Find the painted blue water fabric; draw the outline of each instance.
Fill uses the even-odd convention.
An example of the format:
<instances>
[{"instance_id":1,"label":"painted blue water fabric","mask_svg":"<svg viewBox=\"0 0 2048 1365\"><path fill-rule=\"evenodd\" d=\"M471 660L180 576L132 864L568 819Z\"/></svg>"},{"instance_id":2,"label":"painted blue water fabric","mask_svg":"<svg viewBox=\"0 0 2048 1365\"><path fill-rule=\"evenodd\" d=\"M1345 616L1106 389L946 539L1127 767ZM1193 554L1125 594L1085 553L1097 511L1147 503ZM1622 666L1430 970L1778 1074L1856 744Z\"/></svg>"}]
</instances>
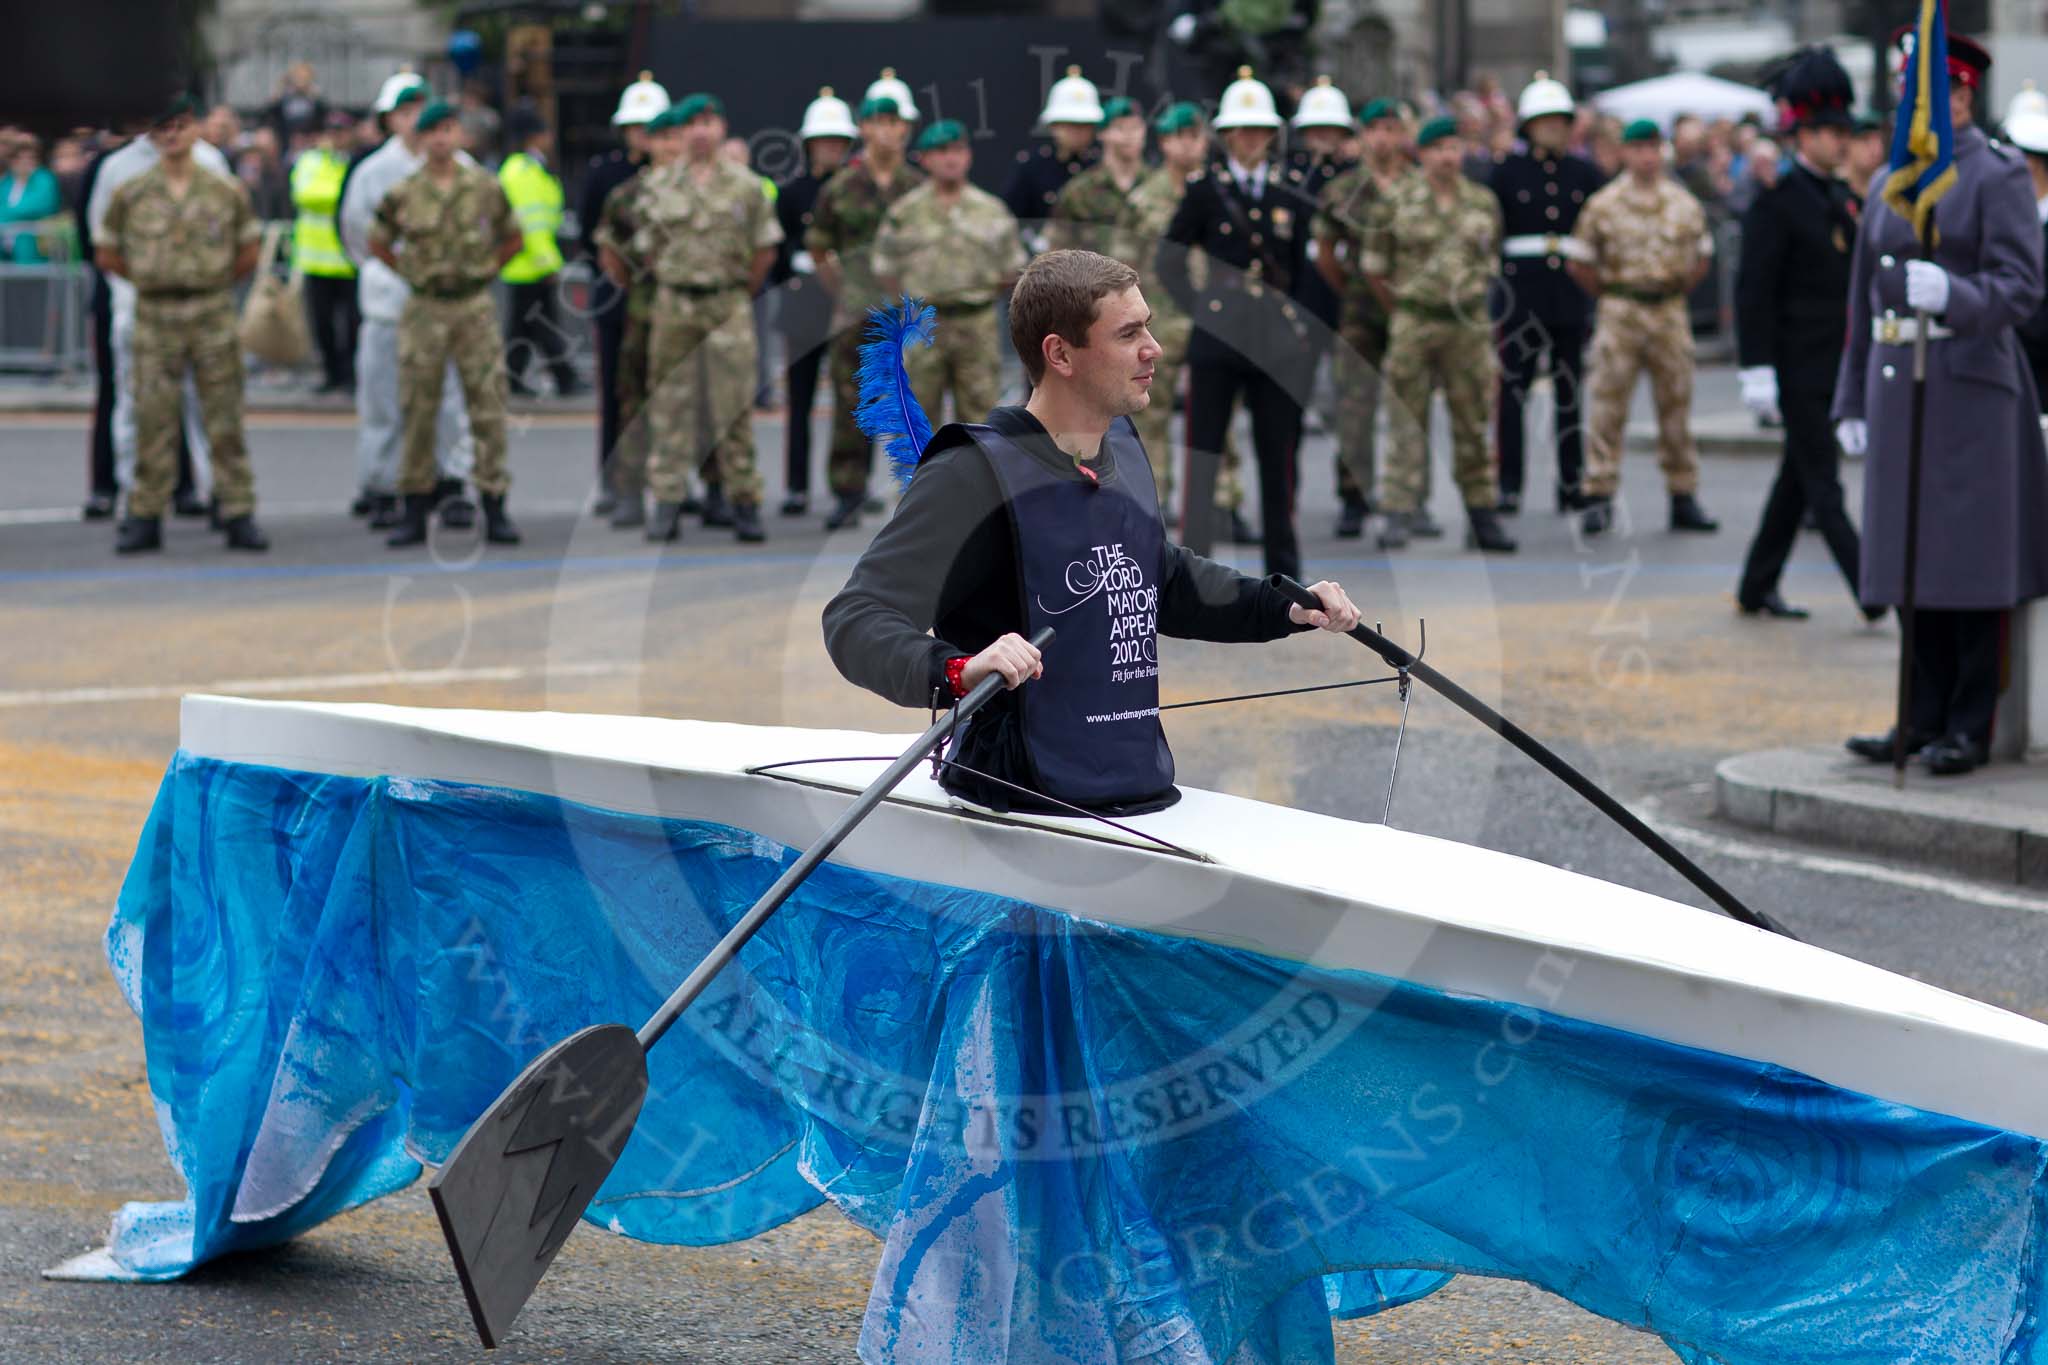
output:
<instances>
[{"instance_id":1,"label":"painted blue water fabric","mask_svg":"<svg viewBox=\"0 0 2048 1365\"><path fill-rule=\"evenodd\" d=\"M632 1238L697 1245L742 1239L829 1201L884 1242L860 1343L869 1361L1328 1361L1331 1317L1382 1311L1465 1273L1518 1277L1662 1337L1692 1365L2048 1362L2041 1331L2044 1144L1841 1090L1778 1068L1671 1046L1565 1017L1073 918L993 895L828 867L807 883L651 1057L652 1090L638 1130L588 1218ZM188 1200L122 1211L105 1274L167 1278L224 1251L277 1242L415 1178L541 1047L597 1021L637 1024L795 853L742 830L602 811L530 793L394 778L354 780L180 756L168 771L107 936L116 975L143 1022L151 1088Z\"/></svg>"}]
</instances>

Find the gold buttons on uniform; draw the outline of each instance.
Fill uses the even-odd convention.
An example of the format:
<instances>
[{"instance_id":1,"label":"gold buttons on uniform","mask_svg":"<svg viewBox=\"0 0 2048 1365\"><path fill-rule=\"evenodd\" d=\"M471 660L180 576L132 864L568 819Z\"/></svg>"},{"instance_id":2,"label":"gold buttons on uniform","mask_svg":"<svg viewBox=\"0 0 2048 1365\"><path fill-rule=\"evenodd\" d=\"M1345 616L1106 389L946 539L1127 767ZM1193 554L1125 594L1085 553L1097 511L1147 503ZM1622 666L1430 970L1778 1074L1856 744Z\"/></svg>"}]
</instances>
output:
<instances>
[{"instance_id":1,"label":"gold buttons on uniform","mask_svg":"<svg viewBox=\"0 0 2048 1365\"><path fill-rule=\"evenodd\" d=\"M1554 205L1546 207L1546 214L1547 218L1554 220L1559 217L1559 209Z\"/></svg>"},{"instance_id":2,"label":"gold buttons on uniform","mask_svg":"<svg viewBox=\"0 0 2048 1365\"><path fill-rule=\"evenodd\" d=\"M1559 188L1555 181L1546 183L1546 190L1547 194L1554 196L1559 193Z\"/></svg>"},{"instance_id":3,"label":"gold buttons on uniform","mask_svg":"<svg viewBox=\"0 0 2048 1365\"><path fill-rule=\"evenodd\" d=\"M1517 192L1518 202L1526 203L1530 201L1531 196L1528 190L1524 189Z\"/></svg>"},{"instance_id":4,"label":"gold buttons on uniform","mask_svg":"<svg viewBox=\"0 0 2048 1365\"><path fill-rule=\"evenodd\" d=\"M1225 222L1219 225L1219 232L1223 235L1229 235L1232 231L1231 223Z\"/></svg>"},{"instance_id":5,"label":"gold buttons on uniform","mask_svg":"<svg viewBox=\"0 0 2048 1365\"><path fill-rule=\"evenodd\" d=\"M1221 301L1216 299L1211 299L1208 304L1210 312L1220 312L1222 307Z\"/></svg>"},{"instance_id":6,"label":"gold buttons on uniform","mask_svg":"<svg viewBox=\"0 0 2048 1365\"><path fill-rule=\"evenodd\" d=\"M1889 269L1895 267L1895 258L1889 254L1881 255L1879 264L1882 268Z\"/></svg>"},{"instance_id":7,"label":"gold buttons on uniform","mask_svg":"<svg viewBox=\"0 0 2048 1365\"><path fill-rule=\"evenodd\" d=\"M1259 245L1262 241L1261 233L1254 232L1250 236L1249 240L1254 246Z\"/></svg>"}]
</instances>

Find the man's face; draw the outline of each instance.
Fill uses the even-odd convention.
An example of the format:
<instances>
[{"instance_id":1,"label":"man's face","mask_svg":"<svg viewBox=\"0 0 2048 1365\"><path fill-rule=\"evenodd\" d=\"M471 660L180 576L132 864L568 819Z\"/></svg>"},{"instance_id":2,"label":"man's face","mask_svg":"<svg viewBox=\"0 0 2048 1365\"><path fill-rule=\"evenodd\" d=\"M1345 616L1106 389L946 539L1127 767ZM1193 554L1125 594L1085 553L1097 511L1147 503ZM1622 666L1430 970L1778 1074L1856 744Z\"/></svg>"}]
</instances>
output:
<instances>
[{"instance_id":1,"label":"man's face","mask_svg":"<svg viewBox=\"0 0 2048 1365\"><path fill-rule=\"evenodd\" d=\"M1849 136L1846 130L1836 127L1811 127L1802 129L1796 134L1798 150L1802 158L1821 171L1832 174L1842 166L1848 150Z\"/></svg>"},{"instance_id":2,"label":"man's face","mask_svg":"<svg viewBox=\"0 0 2048 1365\"><path fill-rule=\"evenodd\" d=\"M680 127L670 126L648 135L648 146L651 160L657 165L665 166L674 164L684 153L684 130Z\"/></svg>"},{"instance_id":3,"label":"man's face","mask_svg":"<svg viewBox=\"0 0 2048 1365\"><path fill-rule=\"evenodd\" d=\"M967 178L972 158L968 144L963 139L925 150L919 157L920 164L938 185L950 189L959 187Z\"/></svg>"},{"instance_id":4,"label":"man's face","mask_svg":"<svg viewBox=\"0 0 2048 1365\"><path fill-rule=\"evenodd\" d=\"M389 112L386 116L387 125L392 135L403 138L411 137L424 104L416 100L401 105Z\"/></svg>"},{"instance_id":5,"label":"man's face","mask_svg":"<svg viewBox=\"0 0 2048 1365\"><path fill-rule=\"evenodd\" d=\"M883 113L861 121L859 125L863 144L868 150L885 149L901 154L905 146L910 125L898 115Z\"/></svg>"},{"instance_id":6,"label":"man's face","mask_svg":"<svg viewBox=\"0 0 2048 1365\"><path fill-rule=\"evenodd\" d=\"M1851 142L1847 158L1850 167L1853 171L1866 175L1885 164L1889 150L1882 132L1877 130L1856 133Z\"/></svg>"},{"instance_id":7,"label":"man's face","mask_svg":"<svg viewBox=\"0 0 2048 1365\"><path fill-rule=\"evenodd\" d=\"M1105 153L1121 160L1130 161L1142 158L1146 139L1145 122L1141 116L1133 114L1120 117L1104 125L1100 135Z\"/></svg>"},{"instance_id":8,"label":"man's face","mask_svg":"<svg viewBox=\"0 0 2048 1365\"><path fill-rule=\"evenodd\" d=\"M199 124L189 115L180 115L159 125L151 131L150 136L160 155L166 158L179 158L190 152L197 138Z\"/></svg>"},{"instance_id":9,"label":"man's face","mask_svg":"<svg viewBox=\"0 0 2048 1365\"><path fill-rule=\"evenodd\" d=\"M685 156L693 160L706 160L717 154L726 137L726 123L721 115L708 110L698 114L682 126Z\"/></svg>"},{"instance_id":10,"label":"man's face","mask_svg":"<svg viewBox=\"0 0 2048 1365\"><path fill-rule=\"evenodd\" d=\"M1339 127L1316 126L1298 130L1299 141L1308 152L1317 157L1327 158L1339 155L1348 136L1347 130Z\"/></svg>"},{"instance_id":11,"label":"man's face","mask_svg":"<svg viewBox=\"0 0 2048 1365\"><path fill-rule=\"evenodd\" d=\"M224 150L231 149L239 134L240 129L238 116L232 107L222 104L214 107L208 114L204 132L210 142Z\"/></svg>"},{"instance_id":12,"label":"man's face","mask_svg":"<svg viewBox=\"0 0 2048 1365\"><path fill-rule=\"evenodd\" d=\"M423 135L421 141L424 152L431 159L442 161L452 158L465 142L464 130L459 120L449 117L436 124Z\"/></svg>"},{"instance_id":13,"label":"man's face","mask_svg":"<svg viewBox=\"0 0 2048 1365\"><path fill-rule=\"evenodd\" d=\"M1159 139L1159 147L1165 163L1177 173L1186 175L1200 169L1206 153L1206 135L1198 125L1162 135Z\"/></svg>"},{"instance_id":14,"label":"man's face","mask_svg":"<svg viewBox=\"0 0 2048 1365\"><path fill-rule=\"evenodd\" d=\"M1367 157L1382 164L1400 154L1403 128L1397 119L1390 117L1382 117L1367 125L1361 135Z\"/></svg>"},{"instance_id":15,"label":"man's face","mask_svg":"<svg viewBox=\"0 0 2048 1365\"><path fill-rule=\"evenodd\" d=\"M1149 330L1152 312L1136 285L1099 300L1084 348L1067 348L1073 367L1072 384L1100 416L1111 417L1134 414L1148 406L1156 361L1163 352Z\"/></svg>"},{"instance_id":16,"label":"man's face","mask_svg":"<svg viewBox=\"0 0 2048 1365\"><path fill-rule=\"evenodd\" d=\"M624 126L623 137L626 146L631 153L638 155L647 154L650 135L644 125L630 124Z\"/></svg>"},{"instance_id":17,"label":"man's face","mask_svg":"<svg viewBox=\"0 0 2048 1365\"><path fill-rule=\"evenodd\" d=\"M1239 164L1248 167L1254 166L1265 160L1274 137L1273 130L1265 128L1242 127L1225 130L1222 137L1228 155Z\"/></svg>"},{"instance_id":18,"label":"man's face","mask_svg":"<svg viewBox=\"0 0 2048 1365\"><path fill-rule=\"evenodd\" d=\"M1572 119L1567 115L1558 113L1539 116L1528 120L1524 127L1524 134L1533 148L1554 154L1561 152L1568 146Z\"/></svg>"},{"instance_id":19,"label":"man's face","mask_svg":"<svg viewBox=\"0 0 2048 1365\"><path fill-rule=\"evenodd\" d=\"M1681 116L1674 124L1672 130L1672 145L1674 157L1681 161L1693 159L1700 154L1704 140L1704 130L1699 121L1691 116Z\"/></svg>"},{"instance_id":20,"label":"man's face","mask_svg":"<svg viewBox=\"0 0 2048 1365\"><path fill-rule=\"evenodd\" d=\"M843 165L850 149L850 140L842 137L814 137L805 143L807 156L813 173L821 176L830 173Z\"/></svg>"},{"instance_id":21,"label":"man's face","mask_svg":"<svg viewBox=\"0 0 2048 1365\"><path fill-rule=\"evenodd\" d=\"M1049 126L1051 135L1056 148L1064 155L1071 156L1085 152L1095 139L1096 129L1094 125L1082 123L1056 123Z\"/></svg>"},{"instance_id":22,"label":"man's face","mask_svg":"<svg viewBox=\"0 0 2048 1365\"><path fill-rule=\"evenodd\" d=\"M1440 138L1419 150L1418 157L1422 170L1435 184L1447 184L1460 174L1466 145L1463 138L1454 134Z\"/></svg>"},{"instance_id":23,"label":"man's face","mask_svg":"<svg viewBox=\"0 0 2048 1365\"><path fill-rule=\"evenodd\" d=\"M1660 175L1663 170L1663 145L1659 140L1624 142L1621 147L1621 158L1623 166L1630 174L1642 179L1648 179Z\"/></svg>"}]
</instances>

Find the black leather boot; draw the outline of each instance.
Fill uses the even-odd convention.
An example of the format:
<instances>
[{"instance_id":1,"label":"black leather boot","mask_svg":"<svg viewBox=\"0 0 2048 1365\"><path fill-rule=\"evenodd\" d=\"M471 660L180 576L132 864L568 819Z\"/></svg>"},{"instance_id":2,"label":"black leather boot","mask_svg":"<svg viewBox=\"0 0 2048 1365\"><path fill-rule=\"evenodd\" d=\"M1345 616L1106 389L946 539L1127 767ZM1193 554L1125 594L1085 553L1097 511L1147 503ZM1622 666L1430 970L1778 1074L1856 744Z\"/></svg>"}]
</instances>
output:
<instances>
[{"instance_id":1,"label":"black leather boot","mask_svg":"<svg viewBox=\"0 0 2048 1365\"><path fill-rule=\"evenodd\" d=\"M374 531L387 531L399 525L403 519L400 498L391 494L372 494L371 499L372 505L368 513L367 526Z\"/></svg>"},{"instance_id":2,"label":"black leather boot","mask_svg":"<svg viewBox=\"0 0 2048 1365\"><path fill-rule=\"evenodd\" d=\"M1580 515L1580 529L1583 535L1590 536L1604 534L1612 528L1614 517L1612 498L1597 495L1587 497Z\"/></svg>"},{"instance_id":3,"label":"black leather boot","mask_svg":"<svg viewBox=\"0 0 2048 1365\"><path fill-rule=\"evenodd\" d=\"M117 529L115 548L116 554L130 554L162 550L162 525L160 517L141 517L130 515L121 522Z\"/></svg>"},{"instance_id":4,"label":"black leather boot","mask_svg":"<svg viewBox=\"0 0 2048 1365\"><path fill-rule=\"evenodd\" d=\"M513 545L521 542L521 533L505 510L505 495L501 493L483 493L480 498L485 525L485 541L494 544Z\"/></svg>"},{"instance_id":5,"label":"black leather boot","mask_svg":"<svg viewBox=\"0 0 2048 1365\"><path fill-rule=\"evenodd\" d=\"M708 529L732 528L735 524L732 511L724 496L721 488L714 486L707 488L702 507L701 524Z\"/></svg>"},{"instance_id":6,"label":"black leather boot","mask_svg":"<svg viewBox=\"0 0 2048 1365\"><path fill-rule=\"evenodd\" d=\"M1505 554L1517 552L1518 545L1503 529L1493 508L1472 507L1467 510L1469 527L1466 546L1488 554Z\"/></svg>"},{"instance_id":7,"label":"black leather boot","mask_svg":"<svg viewBox=\"0 0 2048 1365\"><path fill-rule=\"evenodd\" d=\"M252 514L246 513L224 519L223 528L225 547L231 550L254 552L267 551L270 547L270 541L255 522Z\"/></svg>"},{"instance_id":8,"label":"black leather boot","mask_svg":"<svg viewBox=\"0 0 2048 1365\"><path fill-rule=\"evenodd\" d=\"M731 506L731 517L737 541L744 543L762 543L766 538L760 518L758 503L736 503Z\"/></svg>"},{"instance_id":9,"label":"black leather boot","mask_svg":"<svg viewBox=\"0 0 2048 1365\"><path fill-rule=\"evenodd\" d=\"M859 525L865 495L860 493L838 495L833 511L827 517L824 524L826 531L835 531Z\"/></svg>"},{"instance_id":10,"label":"black leather boot","mask_svg":"<svg viewBox=\"0 0 2048 1365\"><path fill-rule=\"evenodd\" d=\"M1670 501L1669 528L1673 531L1712 533L1718 531L1719 523L1708 514L1692 493L1672 494Z\"/></svg>"},{"instance_id":11,"label":"black leather boot","mask_svg":"<svg viewBox=\"0 0 2048 1365\"><path fill-rule=\"evenodd\" d=\"M1356 496L1344 499L1334 533L1337 538L1354 539L1361 538L1371 505L1364 499Z\"/></svg>"},{"instance_id":12,"label":"black leather boot","mask_svg":"<svg viewBox=\"0 0 2048 1365\"><path fill-rule=\"evenodd\" d=\"M675 542L681 538L681 523L684 513L684 505L677 502L657 502L646 526L645 539L650 542Z\"/></svg>"},{"instance_id":13,"label":"black leather boot","mask_svg":"<svg viewBox=\"0 0 2048 1365\"><path fill-rule=\"evenodd\" d=\"M428 520L434 505L434 497L431 493L423 494L408 493L403 496L402 506L393 529L385 542L388 548L405 548L426 543L428 534Z\"/></svg>"},{"instance_id":14,"label":"black leather boot","mask_svg":"<svg viewBox=\"0 0 2048 1365\"><path fill-rule=\"evenodd\" d=\"M638 494L616 496L609 514L609 525L615 529L636 529L644 526L647 520L644 496Z\"/></svg>"}]
</instances>

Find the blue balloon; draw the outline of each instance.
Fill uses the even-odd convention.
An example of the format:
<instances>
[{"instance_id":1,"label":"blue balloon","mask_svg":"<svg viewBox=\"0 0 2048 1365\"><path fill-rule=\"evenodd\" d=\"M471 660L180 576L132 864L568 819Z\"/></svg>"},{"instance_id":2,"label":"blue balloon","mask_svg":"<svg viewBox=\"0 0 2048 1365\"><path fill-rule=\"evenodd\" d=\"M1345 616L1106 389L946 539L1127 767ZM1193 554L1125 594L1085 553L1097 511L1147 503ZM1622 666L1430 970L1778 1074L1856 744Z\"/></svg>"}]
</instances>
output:
<instances>
[{"instance_id":1,"label":"blue balloon","mask_svg":"<svg viewBox=\"0 0 2048 1365\"><path fill-rule=\"evenodd\" d=\"M451 33L448 44L448 57L462 75L467 76L475 70L481 60L482 48L480 37L474 30L459 29Z\"/></svg>"}]
</instances>

